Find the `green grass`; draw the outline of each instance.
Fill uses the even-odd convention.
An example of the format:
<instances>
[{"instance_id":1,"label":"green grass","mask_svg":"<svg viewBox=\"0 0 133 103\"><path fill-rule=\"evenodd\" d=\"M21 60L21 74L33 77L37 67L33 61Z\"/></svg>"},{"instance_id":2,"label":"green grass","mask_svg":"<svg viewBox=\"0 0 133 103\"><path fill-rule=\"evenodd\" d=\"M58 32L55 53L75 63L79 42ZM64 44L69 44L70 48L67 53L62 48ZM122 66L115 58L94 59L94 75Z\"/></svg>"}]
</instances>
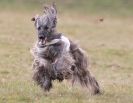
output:
<instances>
[{"instance_id":1,"label":"green grass","mask_svg":"<svg viewBox=\"0 0 133 103\"><path fill-rule=\"evenodd\" d=\"M46 95L32 80L32 74L33 72L31 67L33 59L29 51L35 41L35 32L33 23L30 21L31 17L35 15L39 11L41 7L39 3L35 0L29 1L26 5L24 0L18 0L16 3L16 0L0 0L0 5L1 5L6 5L6 9L3 10L1 6L0 21L0 59L0 103L133 103L133 65L133 47L132 43L133 33L132 29L133 25L132 17L129 15L123 18L123 16L118 14L118 15L114 17L108 15L116 13L111 11L105 15L99 13L97 9L98 1L96 3L96 0L90 1L85 0L80 4L81 1L77 2L69 0L64 3L58 3L59 7L58 24L58 31L63 33L70 38L79 44L82 48L86 50L88 57L90 61L90 69L97 79L100 85L102 91L102 95L91 96L87 90L83 89L79 86L71 87L71 84L66 81L62 83L54 82L54 88ZM114 5L121 5L119 9L125 5L121 3L125 0L119 0L115 1L107 0L108 1L101 0L100 5L102 5L107 1L109 6L116 2L118 3ZM86 13L82 12L86 9L91 11L91 8L94 8L95 13L93 15L89 12ZM104 22L99 22L99 18L104 18ZM132 11L131 6L125 8L130 11ZM71 12L70 9L71 5L74 5ZM133 1L129 0L129 6ZM25 4L24 8L20 4ZM87 5L92 5L92 7L88 7ZM63 5L67 5L64 8ZM113 6L109 7L113 9ZM100 8L102 9L104 13L104 9ZM125 14L130 14L129 12ZM18 7L18 10L15 9ZM21 1L21 3L17 2Z\"/></svg>"}]
</instances>

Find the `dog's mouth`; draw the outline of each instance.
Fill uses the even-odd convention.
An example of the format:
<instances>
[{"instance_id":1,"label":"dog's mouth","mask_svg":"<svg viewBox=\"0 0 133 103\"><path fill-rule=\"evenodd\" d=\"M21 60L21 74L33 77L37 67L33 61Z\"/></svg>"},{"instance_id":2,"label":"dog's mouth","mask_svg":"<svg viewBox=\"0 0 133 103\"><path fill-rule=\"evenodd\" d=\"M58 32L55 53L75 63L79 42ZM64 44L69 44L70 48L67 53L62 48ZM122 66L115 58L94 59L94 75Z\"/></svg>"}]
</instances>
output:
<instances>
[{"instance_id":1,"label":"dog's mouth","mask_svg":"<svg viewBox=\"0 0 133 103\"><path fill-rule=\"evenodd\" d=\"M44 45L39 45L39 48L44 48L46 46Z\"/></svg>"},{"instance_id":2,"label":"dog's mouth","mask_svg":"<svg viewBox=\"0 0 133 103\"><path fill-rule=\"evenodd\" d=\"M44 48L46 43L46 37L45 39L43 38L44 39L40 39L39 38L38 43L39 48Z\"/></svg>"}]
</instances>

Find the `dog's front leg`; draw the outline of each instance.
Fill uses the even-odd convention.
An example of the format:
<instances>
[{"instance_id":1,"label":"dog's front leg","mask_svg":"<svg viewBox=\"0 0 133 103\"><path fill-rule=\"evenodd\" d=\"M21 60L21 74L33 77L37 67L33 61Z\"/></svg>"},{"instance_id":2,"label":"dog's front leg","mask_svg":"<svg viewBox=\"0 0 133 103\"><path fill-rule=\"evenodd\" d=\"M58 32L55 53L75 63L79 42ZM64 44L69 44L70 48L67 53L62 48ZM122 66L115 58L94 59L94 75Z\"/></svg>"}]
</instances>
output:
<instances>
[{"instance_id":1,"label":"dog's front leg","mask_svg":"<svg viewBox=\"0 0 133 103\"><path fill-rule=\"evenodd\" d=\"M53 73L49 70L51 70L51 66L49 65L48 60L47 62L44 58L43 60L41 59L37 60L35 60L33 66L35 73L34 71L33 80L45 91L49 91L52 87L52 80L49 74L51 74Z\"/></svg>"}]
</instances>

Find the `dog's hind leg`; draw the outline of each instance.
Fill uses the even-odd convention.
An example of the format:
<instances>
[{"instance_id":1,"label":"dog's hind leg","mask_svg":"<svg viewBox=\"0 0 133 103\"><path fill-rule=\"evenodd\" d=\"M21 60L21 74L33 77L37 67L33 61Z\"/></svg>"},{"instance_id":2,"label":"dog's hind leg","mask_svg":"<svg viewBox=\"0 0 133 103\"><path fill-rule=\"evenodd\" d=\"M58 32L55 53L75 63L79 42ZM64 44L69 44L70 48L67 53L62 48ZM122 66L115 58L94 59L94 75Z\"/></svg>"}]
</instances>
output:
<instances>
[{"instance_id":1,"label":"dog's hind leg","mask_svg":"<svg viewBox=\"0 0 133 103\"><path fill-rule=\"evenodd\" d=\"M100 92L100 88L98 83L96 79L95 80L95 76L94 78L88 70L85 71L83 70L80 71L75 71L73 75L72 81L72 85L77 81L82 85L80 86L86 87L90 90L91 94L99 94Z\"/></svg>"},{"instance_id":2,"label":"dog's hind leg","mask_svg":"<svg viewBox=\"0 0 133 103\"><path fill-rule=\"evenodd\" d=\"M76 68L74 70L72 83L73 85L76 80L80 82L79 83L83 86L84 86L88 87L91 91L92 94L96 94L100 93L100 88L98 83L95 78L91 75L90 71L87 69L88 65L87 58L83 50L77 46L77 45L72 42L71 43L71 52L73 57L75 61Z\"/></svg>"},{"instance_id":3,"label":"dog's hind leg","mask_svg":"<svg viewBox=\"0 0 133 103\"><path fill-rule=\"evenodd\" d=\"M100 93L100 88L98 83L96 79L95 80L95 76L94 78L89 71L86 71L86 73L80 77L83 79L80 79L80 82L84 84L82 85L84 85L88 88L90 89L91 93L92 94L96 94Z\"/></svg>"}]
</instances>

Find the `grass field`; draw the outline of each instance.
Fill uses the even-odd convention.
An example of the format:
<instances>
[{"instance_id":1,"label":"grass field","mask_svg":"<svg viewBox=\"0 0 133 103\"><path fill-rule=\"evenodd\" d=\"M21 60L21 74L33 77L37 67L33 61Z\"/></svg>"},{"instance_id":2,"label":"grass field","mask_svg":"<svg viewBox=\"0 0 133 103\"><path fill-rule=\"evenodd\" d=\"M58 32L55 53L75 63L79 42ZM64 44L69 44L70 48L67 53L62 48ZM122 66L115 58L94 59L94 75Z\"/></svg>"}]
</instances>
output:
<instances>
[{"instance_id":1,"label":"grass field","mask_svg":"<svg viewBox=\"0 0 133 103\"><path fill-rule=\"evenodd\" d=\"M65 81L62 83L54 82L54 87L47 96L45 95L41 89L32 81L32 67L31 67L33 59L29 51L35 41L35 30L33 24L30 20L32 16L41 11L41 3L34 0L28 0L28 2L25 0L0 0L0 58L0 103L133 103L133 46L132 42L133 38L133 26L132 13L133 9L130 4L133 4L132 0L126 0L129 2L124 6L124 0L117 0L117 2L112 2L115 0L101 0L99 8L97 6L100 0L96 0L88 2L86 1L82 2L78 0L77 2L69 0L63 4L58 1L59 16L58 14L58 31L63 32L67 36L79 44L82 48L86 50L89 57L90 63L90 69L97 79L100 85L102 91L102 95L91 96L88 91L84 90L79 86L72 87L69 83ZM107 6L105 4L110 5L108 10L106 11L103 5ZM100 18L104 18L103 22L98 21ZM115 12L114 7L118 8ZM97 11L101 9L101 12ZM5 9L2 8L5 7Z\"/></svg>"}]
</instances>

